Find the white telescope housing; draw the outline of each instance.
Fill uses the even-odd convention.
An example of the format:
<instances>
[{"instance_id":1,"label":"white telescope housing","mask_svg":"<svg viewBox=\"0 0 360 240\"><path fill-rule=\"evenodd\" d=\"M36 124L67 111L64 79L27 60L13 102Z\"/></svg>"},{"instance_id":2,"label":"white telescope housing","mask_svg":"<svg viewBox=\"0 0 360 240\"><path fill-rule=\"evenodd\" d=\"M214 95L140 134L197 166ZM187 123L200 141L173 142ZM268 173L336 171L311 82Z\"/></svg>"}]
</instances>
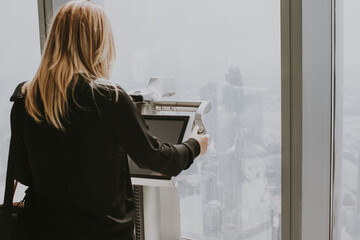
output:
<instances>
[{"instance_id":1,"label":"white telescope housing","mask_svg":"<svg viewBox=\"0 0 360 240\"><path fill-rule=\"evenodd\" d=\"M135 223L136 235L136 240L151 240L155 239L160 240L179 240L181 231L180 224L180 205L179 194L175 186L176 177L166 176L138 166L129 158L129 163L134 189L136 204L136 219ZM206 127L203 121L203 116L211 110L211 104L207 101L178 101L164 100L163 98L175 95L176 89L175 80L171 78L151 78L146 88L129 92L149 127L149 131L158 138L160 142L167 142L175 144L180 143L187 139L194 126L198 125L200 134L206 134Z\"/></svg>"}]
</instances>

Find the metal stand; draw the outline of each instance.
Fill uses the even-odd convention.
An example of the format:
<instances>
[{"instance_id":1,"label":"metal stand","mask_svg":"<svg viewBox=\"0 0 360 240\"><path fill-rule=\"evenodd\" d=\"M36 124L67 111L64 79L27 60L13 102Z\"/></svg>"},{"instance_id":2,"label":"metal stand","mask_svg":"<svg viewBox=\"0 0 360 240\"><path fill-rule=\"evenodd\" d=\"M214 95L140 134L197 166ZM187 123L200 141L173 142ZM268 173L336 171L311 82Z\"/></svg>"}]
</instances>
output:
<instances>
[{"instance_id":1,"label":"metal stand","mask_svg":"<svg viewBox=\"0 0 360 240\"><path fill-rule=\"evenodd\" d=\"M135 239L138 240L145 240L144 223L143 195L143 186L138 185L134 185L133 190L134 194L135 208Z\"/></svg>"}]
</instances>

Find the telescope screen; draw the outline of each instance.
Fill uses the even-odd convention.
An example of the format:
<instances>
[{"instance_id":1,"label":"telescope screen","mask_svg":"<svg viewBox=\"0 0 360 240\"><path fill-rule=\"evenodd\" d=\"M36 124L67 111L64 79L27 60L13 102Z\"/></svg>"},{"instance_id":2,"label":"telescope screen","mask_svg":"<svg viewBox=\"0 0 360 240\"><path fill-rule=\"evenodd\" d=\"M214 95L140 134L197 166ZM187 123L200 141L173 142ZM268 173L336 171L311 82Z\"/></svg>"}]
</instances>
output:
<instances>
[{"instance_id":1,"label":"telescope screen","mask_svg":"<svg viewBox=\"0 0 360 240\"><path fill-rule=\"evenodd\" d=\"M189 116L165 115L143 115L145 121L149 128L150 133L158 139L162 143L166 143L177 144L182 142L187 125L189 120ZM129 165L131 177L149 178L160 179L165 179L170 180L172 176L167 176L153 171L144 167L139 166L128 157L129 161Z\"/></svg>"}]
</instances>

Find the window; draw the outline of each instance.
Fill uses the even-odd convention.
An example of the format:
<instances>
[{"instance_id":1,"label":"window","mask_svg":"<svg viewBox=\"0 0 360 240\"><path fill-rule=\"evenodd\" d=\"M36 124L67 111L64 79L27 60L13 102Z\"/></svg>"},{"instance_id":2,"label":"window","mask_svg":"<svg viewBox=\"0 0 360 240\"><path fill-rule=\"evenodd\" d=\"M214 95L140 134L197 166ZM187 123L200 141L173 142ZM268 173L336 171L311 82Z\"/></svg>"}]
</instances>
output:
<instances>
[{"instance_id":1,"label":"window","mask_svg":"<svg viewBox=\"0 0 360 240\"><path fill-rule=\"evenodd\" d=\"M335 204L335 239L354 240L360 238L360 169L360 99L359 95L360 89L360 64L359 60L360 50L359 44L360 38L360 33L358 29L358 25L360 18L358 12L360 8L360 2L355 0L346 0L348 1L336 0L337 9L336 22L336 57L337 105L338 112L336 121L337 125L338 133L336 140L337 160L335 171L336 188Z\"/></svg>"},{"instance_id":2,"label":"window","mask_svg":"<svg viewBox=\"0 0 360 240\"><path fill-rule=\"evenodd\" d=\"M280 0L240 1L236 0L216 1L201 0L191 1L144 0L134 1L124 1L106 0L103 4L112 24L117 52L117 61L111 78L128 90L136 89L145 87L150 77L175 77L177 85L177 94L172 98L190 100L208 100L212 102L212 109L205 120L212 138L207 155L196 160L192 167L178 176L178 187L180 195L182 236L192 239L225 239L229 240L246 239L280 239L281 177L280 50Z\"/></svg>"},{"instance_id":3,"label":"window","mask_svg":"<svg viewBox=\"0 0 360 240\"><path fill-rule=\"evenodd\" d=\"M0 130L0 202L3 201L8 151L10 136L10 112L12 104L8 101L17 84L32 79L38 66L40 59L40 44L39 37L38 16L37 1L32 0L30 1L5 1L1 3L0 14L0 27L1 31L0 46L0 82L1 86L0 91L0 107L1 111L0 118L1 125Z\"/></svg>"}]
</instances>

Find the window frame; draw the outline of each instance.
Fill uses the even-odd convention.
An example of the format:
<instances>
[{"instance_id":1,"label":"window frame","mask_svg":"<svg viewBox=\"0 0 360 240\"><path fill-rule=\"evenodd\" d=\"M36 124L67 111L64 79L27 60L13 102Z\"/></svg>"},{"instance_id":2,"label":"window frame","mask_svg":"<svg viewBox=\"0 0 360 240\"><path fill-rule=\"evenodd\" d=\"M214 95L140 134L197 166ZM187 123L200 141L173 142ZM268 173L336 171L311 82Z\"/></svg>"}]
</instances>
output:
<instances>
[{"instance_id":1,"label":"window frame","mask_svg":"<svg viewBox=\"0 0 360 240\"><path fill-rule=\"evenodd\" d=\"M319 239L332 239L332 212L334 189L334 150L335 128L335 111L334 48L335 44L334 37L334 0L315 1L311 0L280 0L281 10L281 135L281 164L282 168L281 185L281 236L282 240ZM67 0L38 0L41 49L43 48L48 24L57 6Z\"/></svg>"},{"instance_id":2,"label":"window frame","mask_svg":"<svg viewBox=\"0 0 360 240\"><path fill-rule=\"evenodd\" d=\"M281 40L282 104L282 239L286 240L315 239L332 239L332 212L334 188L334 142L335 138L334 67L334 0L317 1L307 0L281 0Z\"/></svg>"}]
</instances>

